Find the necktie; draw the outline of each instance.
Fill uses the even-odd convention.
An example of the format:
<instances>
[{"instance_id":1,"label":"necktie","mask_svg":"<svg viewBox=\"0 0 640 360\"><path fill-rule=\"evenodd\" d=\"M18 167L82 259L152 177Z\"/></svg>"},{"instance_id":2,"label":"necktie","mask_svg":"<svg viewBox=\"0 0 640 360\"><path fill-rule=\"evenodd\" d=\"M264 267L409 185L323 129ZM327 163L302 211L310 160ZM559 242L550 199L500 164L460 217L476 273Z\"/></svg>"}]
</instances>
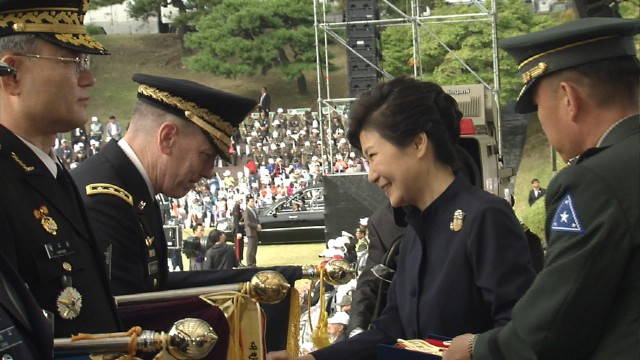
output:
<instances>
[{"instance_id":1,"label":"necktie","mask_svg":"<svg viewBox=\"0 0 640 360\"><path fill-rule=\"evenodd\" d=\"M56 180L63 190L66 195L75 202L75 193L74 186L71 180L70 181L70 176L64 168L60 163L56 163L57 169L58 169L57 174Z\"/></svg>"}]
</instances>

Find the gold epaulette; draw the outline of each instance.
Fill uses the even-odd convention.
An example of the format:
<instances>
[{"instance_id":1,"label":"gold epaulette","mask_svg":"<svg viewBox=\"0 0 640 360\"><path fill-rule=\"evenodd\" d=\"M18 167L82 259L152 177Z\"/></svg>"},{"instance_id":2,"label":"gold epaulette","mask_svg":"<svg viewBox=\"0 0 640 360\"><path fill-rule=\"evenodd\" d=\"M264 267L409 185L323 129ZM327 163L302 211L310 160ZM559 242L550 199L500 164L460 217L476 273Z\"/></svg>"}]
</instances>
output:
<instances>
[{"instance_id":1,"label":"gold epaulette","mask_svg":"<svg viewBox=\"0 0 640 360\"><path fill-rule=\"evenodd\" d=\"M111 184L103 183L97 183L93 184L86 185L86 195L104 194L113 195L118 197L126 201L129 205L133 206L133 197L125 190L117 186Z\"/></svg>"}]
</instances>

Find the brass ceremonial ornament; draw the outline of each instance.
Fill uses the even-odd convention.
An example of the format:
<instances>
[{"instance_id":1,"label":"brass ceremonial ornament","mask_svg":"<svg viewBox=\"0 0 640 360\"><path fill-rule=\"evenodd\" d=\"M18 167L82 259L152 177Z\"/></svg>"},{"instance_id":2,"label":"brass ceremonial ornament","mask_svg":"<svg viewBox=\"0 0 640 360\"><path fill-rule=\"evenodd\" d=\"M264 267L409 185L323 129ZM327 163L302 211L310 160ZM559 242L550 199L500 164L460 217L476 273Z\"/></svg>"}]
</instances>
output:
<instances>
[{"instance_id":1,"label":"brass ceremonial ornament","mask_svg":"<svg viewBox=\"0 0 640 360\"><path fill-rule=\"evenodd\" d=\"M273 297L266 295L271 293L275 297L282 296L283 291L278 281L287 282L282 275L273 270L266 270L256 273L250 282L246 283L224 284L190 288L123 295L115 296L115 300L118 306L151 303L158 301L182 299L194 296L199 296L205 294L242 291L248 284L249 288L248 292L251 297L261 296L253 299L257 301L274 301ZM325 280L333 285L338 285L345 284L355 277L355 269L348 263L341 259L335 259L328 261L325 267ZM302 278L318 280L320 275L320 270L319 266L313 265L302 266ZM269 273L274 273L279 275L273 275Z\"/></svg>"},{"instance_id":2,"label":"brass ceremonial ornament","mask_svg":"<svg viewBox=\"0 0 640 360\"><path fill-rule=\"evenodd\" d=\"M201 359L207 356L218 342L218 336L208 323L203 320L195 318L185 318L174 323L168 333L143 330L139 327L135 327L127 332L110 334L81 334L68 338L54 339L54 353L56 357L65 357L75 355L81 355L89 353L93 355L114 355L122 353L132 356L138 352L151 353L161 352L156 358L187 359ZM163 352L165 357L160 357Z\"/></svg>"},{"instance_id":3,"label":"brass ceremonial ornament","mask_svg":"<svg viewBox=\"0 0 640 360\"><path fill-rule=\"evenodd\" d=\"M466 213L459 209L454 212L453 220L450 224L450 229L456 232L461 230L463 226L463 223Z\"/></svg>"},{"instance_id":4,"label":"brass ceremonial ornament","mask_svg":"<svg viewBox=\"0 0 640 360\"><path fill-rule=\"evenodd\" d=\"M82 306L82 296L75 288L71 287L66 287L59 295L56 302L59 315L64 319L69 320L76 318L79 314L81 310Z\"/></svg>"},{"instance_id":5,"label":"brass ceremonial ornament","mask_svg":"<svg viewBox=\"0 0 640 360\"><path fill-rule=\"evenodd\" d=\"M255 274L250 281L249 292L250 297L261 303L272 304L277 303L286 297L289 290L290 286L285 277L278 272L274 271L262 271Z\"/></svg>"},{"instance_id":6,"label":"brass ceremonial ornament","mask_svg":"<svg viewBox=\"0 0 640 360\"><path fill-rule=\"evenodd\" d=\"M41 224L45 230L49 233L53 235L57 235L58 226L54 219L49 216L49 212L47 206L43 205L39 208L34 210L34 217L38 220L40 220Z\"/></svg>"},{"instance_id":7,"label":"brass ceremonial ornament","mask_svg":"<svg viewBox=\"0 0 640 360\"><path fill-rule=\"evenodd\" d=\"M193 318L188 318L177 321L169 332L169 345L168 350L173 356L179 359L200 359L207 355L213 348L217 342L218 337L209 324L202 320Z\"/></svg>"},{"instance_id":8,"label":"brass ceremonial ornament","mask_svg":"<svg viewBox=\"0 0 640 360\"><path fill-rule=\"evenodd\" d=\"M355 269L346 261L342 259L333 259L326 263L324 270L325 279L329 284L334 285L340 285L345 284L352 280L355 276Z\"/></svg>"}]
</instances>

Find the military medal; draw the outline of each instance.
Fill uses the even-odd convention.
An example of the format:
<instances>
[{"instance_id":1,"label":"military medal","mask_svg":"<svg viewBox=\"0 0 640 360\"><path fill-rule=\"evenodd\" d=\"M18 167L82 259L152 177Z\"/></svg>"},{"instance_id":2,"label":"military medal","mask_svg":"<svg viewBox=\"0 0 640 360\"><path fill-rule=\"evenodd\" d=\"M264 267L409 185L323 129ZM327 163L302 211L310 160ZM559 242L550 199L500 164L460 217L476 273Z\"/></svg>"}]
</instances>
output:
<instances>
[{"instance_id":1,"label":"military medal","mask_svg":"<svg viewBox=\"0 0 640 360\"><path fill-rule=\"evenodd\" d=\"M44 204L38 209L34 209L34 217L38 220L40 220L41 224L46 231L53 235L57 235L58 226L54 219L49 216L48 208Z\"/></svg>"},{"instance_id":2,"label":"military medal","mask_svg":"<svg viewBox=\"0 0 640 360\"><path fill-rule=\"evenodd\" d=\"M461 210L459 209L455 211L453 216L453 220L450 224L450 228L452 231L456 231L456 232L461 230L463 225L463 221L466 214Z\"/></svg>"},{"instance_id":3,"label":"military medal","mask_svg":"<svg viewBox=\"0 0 640 360\"><path fill-rule=\"evenodd\" d=\"M62 291L58 297L56 302L59 315L64 319L69 320L76 318L79 314L81 310L82 306L82 295L73 287L69 286Z\"/></svg>"}]
</instances>

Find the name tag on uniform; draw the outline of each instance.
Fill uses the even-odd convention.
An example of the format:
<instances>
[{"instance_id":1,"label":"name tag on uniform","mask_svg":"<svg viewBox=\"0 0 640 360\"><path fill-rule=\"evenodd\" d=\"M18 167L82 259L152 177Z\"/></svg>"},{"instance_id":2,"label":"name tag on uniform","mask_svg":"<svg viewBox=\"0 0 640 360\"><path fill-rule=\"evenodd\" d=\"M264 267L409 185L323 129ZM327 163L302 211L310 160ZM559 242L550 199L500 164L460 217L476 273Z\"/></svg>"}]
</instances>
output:
<instances>
[{"instance_id":1,"label":"name tag on uniform","mask_svg":"<svg viewBox=\"0 0 640 360\"><path fill-rule=\"evenodd\" d=\"M0 352L10 348L22 343L22 339L20 335L13 325L12 326L0 331Z\"/></svg>"},{"instance_id":2,"label":"name tag on uniform","mask_svg":"<svg viewBox=\"0 0 640 360\"><path fill-rule=\"evenodd\" d=\"M48 256L50 259L63 256L73 253L75 253L71 245L68 241L64 240L60 240L54 241L48 243L44 245Z\"/></svg>"},{"instance_id":3,"label":"name tag on uniform","mask_svg":"<svg viewBox=\"0 0 640 360\"><path fill-rule=\"evenodd\" d=\"M148 274L150 275L154 275L158 273L158 269L159 269L158 265L158 261L153 261L148 264Z\"/></svg>"}]
</instances>

